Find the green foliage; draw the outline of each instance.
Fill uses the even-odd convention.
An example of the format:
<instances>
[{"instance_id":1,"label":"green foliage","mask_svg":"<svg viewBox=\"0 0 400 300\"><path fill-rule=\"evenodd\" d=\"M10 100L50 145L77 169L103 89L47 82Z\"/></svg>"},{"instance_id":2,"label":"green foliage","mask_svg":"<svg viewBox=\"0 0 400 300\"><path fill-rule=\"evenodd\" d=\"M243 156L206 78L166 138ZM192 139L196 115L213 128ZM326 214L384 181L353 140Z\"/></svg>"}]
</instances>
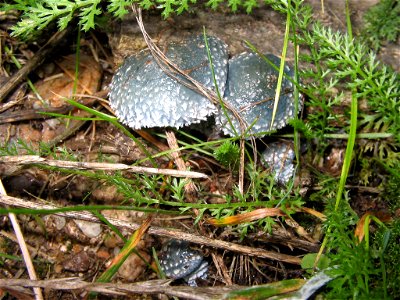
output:
<instances>
[{"instance_id":1,"label":"green foliage","mask_svg":"<svg viewBox=\"0 0 400 300\"><path fill-rule=\"evenodd\" d=\"M317 253L308 253L302 258L301 262L301 266L303 270L310 274L314 273L315 266L315 262L317 258ZM321 270L325 269L329 266L330 262L330 260L324 255L322 255L318 261L316 266L316 270Z\"/></svg>"},{"instance_id":2,"label":"green foliage","mask_svg":"<svg viewBox=\"0 0 400 300\"><path fill-rule=\"evenodd\" d=\"M121 18L129 12L127 8L128 7L133 3L133 0L111 0L110 3L107 8L109 12L113 14L115 17L120 18ZM143 5L143 7L148 8L150 8L146 6L147 3Z\"/></svg>"},{"instance_id":3,"label":"green foliage","mask_svg":"<svg viewBox=\"0 0 400 300\"><path fill-rule=\"evenodd\" d=\"M38 148L22 139L19 139L14 142L10 142L6 144L0 146L0 156L7 156L30 155L35 155L49 157L60 160L78 161L79 158L77 154L72 152L64 147L55 147L43 142L39 143Z\"/></svg>"},{"instance_id":4,"label":"green foliage","mask_svg":"<svg viewBox=\"0 0 400 300\"><path fill-rule=\"evenodd\" d=\"M305 137L317 141L321 153L329 143L327 136L340 130L349 131L349 110L345 104L351 96L359 103L366 100L368 104L368 111L359 116L357 133L361 132L372 135L378 133L385 134L389 133L395 138L364 143L359 153L373 153L375 157L389 165L395 164L400 158L398 151L400 140L400 76L395 72L377 60L376 54L372 51L358 38L350 39L348 35L323 26L317 22L312 22L312 11L300 0L293 0L290 7L287 1L267 1L276 11L286 14L290 11L293 30L291 39L296 41L302 48L309 50L300 55L299 59L310 66L303 69L300 76L303 82L302 91L308 98L305 104L309 109L305 126L300 126L299 121L294 124L296 128L305 133ZM343 111L339 115L338 111Z\"/></svg>"},{"instance_id":5,"label":"green foliage","mask_svg":"<svg viewBox=\"0 0 400 300\"><path fill-rule=\"evenodd\" d=\"M23 0L14 0L14 4L2 4L1 10L8 10L15 9L22 12L21 20L12 29L14 36L19 36L24 39L29 39L36 36L36 34L46 28L53 21L57 20L59 30L64 30L71 21L77 14L80 20L79 23L82 27L82 29L86 31L95 27L95 17L101 14L102 10L99 6L101 0L79 0L75 1L65 0L41 0L37 1Z\"/></svg>"},{"instance_id":6,"label":"green foliage","mask_svg":"<svg viewBox=\"0 0 400 300\"><path fill-rule=\"evenodd\" d=\"M328 299L348 299L352 298L363 299L389 299L399 294L400 273L398 267L398 258L400 254L400 247L398 241L400 237L400 220L395 220L388 229L380 223L375 234L367 233L372 235L371 243L365 238L360 242L354 233L356 224L359 220L357 216L346 201L336 211L333 197L328 204L326 212L327 220L325 224L327 239L328 240L326 253L331 269L329 273L334 279L328 285L328 290L325 296ZM367 227L366 231L371 227Z\"/></svg>"},{"instance_id":7,"label":"green foliage","mask_svg":"<svg viewBox=\"0 0 400 300\"><path fill-rule=\"evenodd\" d=\"M364 299L375 299L379 294L382 298L383 293L382 289L384 286L382 280L382 269L376 266L377 260L366 243L365 239L360 243L353 233L358 218L346 202L341 205L338 210L334 210L334 200L328 206L326 227L329 228L326 233L328 242L326 254L330 260L333 270L329 272L335 279L327 285L330 289L327 295L328 299L347 299L351 298Z\"/></svg>"},{"instance_id":8,"label":"green foliage","mask_svg":"<svg viewBox=\"0 0 400 300\"><path fill-rule=\"evenodd\" d=\"M169 16L175 12L177 13L181 13L187 9L188 7L188 1L186 0L156 0L158 7L162 9L162 11L161 15L165 18L169 17Z\"/></svg>"},{"instance_id":9,"label":"green foliage","mask_svg":"<svg viewBox=\"0 0 400 300\"><path fill-rule=\"evenodd\" d=\"M180 14L189 10L189 7L197 2L196 0L109 0L108 6L102 6L100 2L107 2L100 0L40 0L36 1L28 0L14 0L12 4L1 4L1 11L16 10L22 12L21 19L12 29L12 35L20 37L24 39L31 39L56 20L59 30L65 29L70 22L75 18L79 18L79 23L85 32L96 27L96 17L103 15L110 14L117 18L121 18L129 12L128 10L132 4L137 4L142 8L147 10L155 7L161 11L161 14L165 19L174 14ZM228 0L227 4L234 13L240 8L244 8L248 14L258 5L257 0ZM219 7L223 0L210 0L205 4L215 10Z\"/></svg>"},{"instance_id":10,"label":"green foliage","mask_svg":"<svg viewBox=\"0 0 400 300\"><path fill-rule=\"evenodd\" d=\"M227 4L230 8L232 12L237 12L239 8L244 8L247 13L251 13L254 8L258 7L258 4L256 0L227 0ZM205 4L215 10L216 9L225 1L223 0L210 0Z\"/></svg>"},{"instance_id":11,"label":"green foliage","mask_svg":"<svg viewBox=\"0 0 400 300\"><path fill-rule=\"evenodd\" d=\"M251 212L256 207L268 208L277 207L281 208L286 213L289 215L295 212L297 208L301 207L304 203L297 190L292 191L290 185L284 187L276 186L274 175L264 170L258 168L254 168L253 164L248 164L246 170L249 178L249 185L246 191L242 194L236 187L233 192L233 198L240 203L253 203L254 206L235 208L231 203L231 209L224 209L223 211L215 210L211 210L211 214L216 217L221 218L240 213ZM239 232L241 239L243 239L249 232L257 230L259 228L266 232L272 232L272 227L275 222L274 218L267 217L253 222L237 225L234 229ZM227 199L228 203L232 201Z\"/></svg>"},{"instance_id":12,"label":"green foliage","mask_svg":"<svg viewBox=\"0 0 400 300\"><path fill-rule=\"evenodd\" d=\"M236 169L238 166L239 159L240 153L240 149L237 144L232 143L231 141L227 140L214 151L214 153L215 159L225 167L232 169Z\"/></svg>"},{"instance_id":13,"label":"green foliage","mask_svg":"<svg viewBox=\"0 0 400 300\"><path fill-rule=\"evenodd\" d=\"M381 228L376 235L374 241L374 251L375 257L380 258L379 267L386 273L387 279L386 278L387 286L387 293L391 296L400 295L400 270L399 266L400 250L400 220L398 219L391 224L391 229Z\"/></svg>"},{"instance_id":14,"label":"green foliage","mask_svg":"<svg viewBox=\"0 0 400 300\"><path fill-rule=\"evenodd\" d=\"M395 213L396 210L400 209L400 192L399 194L400 188L400 162L398 162L395 165L391 166L386 166L386 169L389 174L389 176L387 176L387 182L384 183L383 187L384 189L382 197L386 200L391 210Z\"/></svg>"},{"instance_id":15,"label":"green foliage","mask_svg":"<svg viewBox=\"0 0 400 300\"><path fill-rule=\"evenodd\" d=\"M364 16L365 26L362 35L364 39L373 49L378 50L381 46L383 42L395 42L398 37L400 33L400 2L397 0L381 0L378 4L372 7L366 12Z\"/></svg>"},{"instance_id":16,"label":"green foliage","mask_svg":"<svg viewBox=\"0 0 400 300\"><path fill-rule=\"evenodd\" d=\"M396 139L400 141L399 131L400 129L400 97L399 76L387 67L383 65L376 59L376 55L361 43L350 39L345 35L338 32L333 32L330 28L326 28L317 23L313 25L311 32L306 33L300 41L309 45L313 44L315 54L305 56L307 60L318 61L319 71L309 71L305 75L315 78L318 76L326 82L330 82L328 86L324 83L319 82L319 91L323 85L328 92L335 86L340 86L344 89L357 91L355 96L360 100L367 99L372 110L377 113L376 118L373 122L369 122L363 125L365 129L369 129L381 120L385 123L387 130L395 135ZM335 96L332 100L336 104L340 103L342 94Z\"/></svg>"},{"instance_id":17,"label":"green foliage","mask_svg":"<svg viewBox=\"0 0 400 300\"><path fill-rule=\"evenodd\" d=\"M379 161L392 176L388 176L384 197L389 200L393 209L399 209L399 175L400 158L398 151L400 139L400 96L399 75L378 61L375 54L364 44L357 39L350 39L347 35L325 27L318 23L312 23L312 10L301 0L284 1L266 0L275 10L291 16L291 39L307 50L299 59L310 66L301 73L303 83L301 90L307 97L308 114L306 123L297 120L292 123L296 129L302 132L305 138L317 140L323 149L328 143L326 135L349 130L347 109L340 116L334 108L343 106L350 94L359 102L367 100L369 111L359 116L358 133L391 133L390 139L364 143L358 154L362 164L367 169L372 161ZM335 198L338 188L337 180L320 174L317 178L321 188L309 197L320 204L327 204L326 221L327 247L325 265L329 263L337 277L329 285L328 298L375 298L386 293L398 293L400 275L397 268L400 251L398 244L400 235L399 222L393 224L391 231L382 230L377 234L371 247L357 240L353 232L358 218L350 207L348 197L335 209ZM206 214L219 218L252 211L257 208L281 207L290 214L304 202L297 192L285 187L275 187L272 175L251 165L246 169L247 183L244 194L235 187L231 194L224 195L226 203L210 204L203 201L205 194L200 194L199 203L185 203L184 180L173 179L162 176L133 175L128 179L119 174L108 175L100 174L94 175L115 185L132 207L150 212L173 213L191 213L192 209L198 209L197 223ZM132 3L136 3L145 9L159 7L164 17L187 10L196 0L111 0L107 6L100 6L100 0L84 1L52 0L32 1L15 0L13 5L2 5L3 10L16 9L22 12L22 19L14 28L14 35L29 38L34 32L42 30L52 22L57 20L59 28L63 30L73 18L78 18L83 30L88 30L96 25L96 17L107 12L119 18L123 17ZM214 151L214 157L225 167L235 169L239 158L239 148L232 142L226 141ZM18 144L0 148L0 155L15 155L19 153L51 155L52 148L37 150L22 142ZM392 23L379 32L379 24L385 17L370 23L372 45L383 38L391 40L394 26L399 19L389 18ZM254 222L238 225L233 228L244 238L250 231L262 229L270 231L275 220L271 218L265 218ZM233 12L243 7L249 12L258 4L252 0L228 0L227 4ZM194 149L199 153L210 155L211 144L196 140L194 145L181 143L188 149ZM221 4L222 0L209 0L206 4L215 10ZM373 174L367 172L362 177L366 184ZM399 4L392 4L389 16L392 11L398 11ZM367 153L374 153L373 158L362 158ZM387 5L395 1L382 1ZM386 282L394 282L386 288ZM385 11L381 8L379 15ZM106 121L113 122L110 117Z\"/></svg>"},{"instance_id":18,"label":"green foliage","mask_svg":"<svg viewBox=\"0 0 400 300\"><path fill-rule=\"evenodd\" d=\"M226 202L219 204L208 204L201 201L197 203L185 202L184 186L187 180L181 179L172 179L168 177L160 176L151 176L139 174L135 174L129 181L120 175L116 175L108 176L107 181L111 184L117 187L118 191L128 200L133 207L140 208L145 208L149 211L157 211L157 207L161 206L171 214L192 214L193 209L198 210L198 216L196 217L195 224L206 214L218 219L252 211L257 208L271 208L280 205L289 215L303 204L301 197L297 193L289 194L287 187L275 187L273 174L269 174L258 169L251 172L250 185L245 193L240 193L239 188L234 188L232 196L228 194L224 195ZM243 239L249 232L261 229L270 232L275 222L273 218L266 217L253 222L241 224L232 227L232 230L238 232ZM201 194L199 199L204 198Z\"/></svg>"},{"instance_id":19,"label":"green foliage","mask_svg":"<svg viewBox=\"0 0 400 300\"><path fill-rule=\"evenodd\" d=\"M184 202L185 196L185 186L188 182L189 181L185 179L181 179L173 178L172 181L171 188L172 194L172 198L179 202Z\"/></svg>"}]
</instances>

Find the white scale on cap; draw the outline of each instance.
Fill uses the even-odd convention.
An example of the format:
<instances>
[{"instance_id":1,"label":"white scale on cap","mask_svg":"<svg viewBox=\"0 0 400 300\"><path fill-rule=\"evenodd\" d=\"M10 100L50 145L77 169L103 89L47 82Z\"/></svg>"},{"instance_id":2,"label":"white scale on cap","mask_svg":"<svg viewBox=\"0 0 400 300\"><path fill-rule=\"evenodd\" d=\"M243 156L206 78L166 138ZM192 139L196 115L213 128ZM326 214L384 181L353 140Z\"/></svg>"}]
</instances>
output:
<instances>
[{"instance_id":1,"label":"white scale on cap","mask_svg":"<svg viewBox=\"0 0 400 300\"><path fill-rule=\"evenodd\" d=\"M205 279L207 277L208 263L204 259L200 252L190 248L188 242L172 239L163 248L160 260L160 266L167 277L175 279L183 279L191 286L196 286L196 279L199 278Z\"/></svg>"}]
</instances>

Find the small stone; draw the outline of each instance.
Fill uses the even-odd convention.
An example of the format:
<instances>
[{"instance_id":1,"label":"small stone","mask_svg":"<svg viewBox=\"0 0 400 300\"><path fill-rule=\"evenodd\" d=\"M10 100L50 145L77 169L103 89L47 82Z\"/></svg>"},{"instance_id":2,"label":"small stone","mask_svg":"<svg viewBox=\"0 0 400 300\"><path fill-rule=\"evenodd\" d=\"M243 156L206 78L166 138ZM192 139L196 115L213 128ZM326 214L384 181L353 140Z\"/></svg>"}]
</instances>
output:
<instances>
[{"instance_id":1,"label":"small stone","mask_svg":"<svg viewBox=\"0 0 400 300\"><path fill-rule=\"evenodd\" d=\"M82 246L83 245L78 244L74 244L71 249L72 252L76 254L82 252L84 250Z\"/></svg>"},{"instance_id":2,"label":"small stone","mask_svg":"<svg viewBox=\"0 0 400 300\"><path fill-rule=\"evenodd\" d=\"M58 127L61 123L60 119L59 119L54 118L50 119L43 121L48 124L50 127L50 128L54 129Z\"/></svg>"},{"instance_id":3,"label":"small stone","mask_svg":"<svg viewBox=\"0 0 400 300\"><path fill-rule=\"evenodd\" d=\"M85 251L81 251L80 253L71 255L70 257L63 262L63 268L68 271L77 272L86 272L89 268L91 264L91 260L89 256Z\"/></svg>"},{"instance_id":4,"label":"small stone","mask_svg":"<svg viewBox=\"0 0 400 300\"><path fill-rule=\"evenodd\" d=\"M70 241L66 241L66 244L61 245L60 248L60 252L65 253L67 253L69 250L70 245Z\"/></svg>"},{"instance_id":5,"label":"small stone","mask_svg":"<svg viewBox=\"0 0 400 300\"><path fill-rule=\"evenodd\" d=\"M54 271L56 274L60 274L63 270L63 266L60 264L55 264L54 267Z\"/></svg>"},{"instance_id":6,"label":"small stone","mask_svg":"<svg viewBox=\"0 0 400 300\"><path fill-rule=\"evenodd\" d=\"M45 222L46 226L47 229L60 231L61 230L65 227L66 223L66 219L63 217L55 215L47 215L43 217L43 221Z\"/></svg>"},{"instance_id":7,"label":"small stone","mask_svg":"<svg viewBox=\"0 0 400 300\"><path fill-rule=\"evenodd\" d=\"M135 254L133 252L125 261L118 270L118 275L122 278L129 282L133 282L136 281L139 276L144 273L145 270L147 266L146 265L144 261ZM140 255L148 262L150 262L151 258L149 254L147 252L143 251L139 251Z\"/></svg>"},{"instance_id":8,"label":"small stone","mask_svg":"<svg viewBox=\"0 0 400 300\"><path fill-rule=\"evenodd\" d=\"M101 225L99 223L95 223L82 220L74 220L75 223L79 228L86 236L90 238L94 238L98 236L102 231Z\"/></svg>"},{"instance_id":9,"label":"small stone","mask_svg":"<svg viewBox=\"0 0 400 300\"><path fill-rule=\"evenodd\" d=\"M97 257L103 260L106 260L110 258L111 254L106 249L102 248L98 250L96 254Z\"/></svg>"},{"instance_id":10,"label":"small stone","mask_svg":"<svg viewBox=\"0 0 400 300\"><path fill-rule=\"evenodd\" d=\"M124 243L122 239L117 235L113 233L110 233L112 234L106 236L104 240L104 245L108 248L112 249L118 246L123 246Z\"/></svg>"}]
</instances>

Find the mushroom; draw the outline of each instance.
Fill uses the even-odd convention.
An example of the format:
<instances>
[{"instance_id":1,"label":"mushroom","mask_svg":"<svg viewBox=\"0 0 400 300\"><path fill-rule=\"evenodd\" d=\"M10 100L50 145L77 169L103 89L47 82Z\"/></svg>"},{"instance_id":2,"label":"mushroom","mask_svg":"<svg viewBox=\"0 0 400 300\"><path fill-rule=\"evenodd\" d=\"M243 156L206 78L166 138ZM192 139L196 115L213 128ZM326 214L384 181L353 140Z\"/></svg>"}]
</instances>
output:
<instances>
[{"instance_id":1,"label":"mushroom","mask_svg":"<svg viewBox=\"0 0 400 300\"><path fill-rule=\"evenodd\" d=\"M243 118L249 126L252 125L248 134L258 135L269 132L284 127L290 119L294 117L295 111L293 89L293 84L287 79L283 79L282 84L281 93L274 122L271 127L272 114L274 103L275 93L277 85L278 73L275 69L258 55L254 53L243 53L229 60L229 71L227 85L224 97L225 101L233 106ZM218 118L218 123L222 125L223 133L233 136L234 132L227 120L225 114L221 113ZM241 133L240 127L236 119L228 112L229 117L236 132ZM280 66L280 58L270 54L265 56L277 66ZM284 71L288 76L293 77L293 73L286 65Z\"/></svg>"},{"instance_id":2,"label":"mushroom","mask_svg":"<svg viewBox=\"0 0 400 300\"><path fill-rule=\"evenodd\" d=\"M136 55L127 58L112 79L109 96L111 107L120 121L133 129L156 127L182 127L205 120L208 116L217 113L217 108L207 98L188 87L188 80L176 72L171 71L168 75L169 67L161 61L155 60L149 51L142 51ZM169 43L165 56L170 60L183 72L210 90L214 89L214 80L210 67L208 55L203 36L199 35L188 38L181 43ZM218 86L221 90L225 89L227 77L228 56L227 45L217 38L209 36L207 40L215 72L215 79ZM166 130L167 141L171 149L179 149L173 131ZM177 150L171 153L179 170L185 170L186 166ZM194 201L193 196L197 188L189 180L185 187L189 201Z\"/></svg>"},{"instance_id":3,"label":"mushroom","mask_svg":"<svg viewBox=\"0 0 400 300\"><path fill-rule=\"evenodd\" d=\"M165 72L153 58L149 51L143 51L138 54L127 58L112 79L109 96L110 100L110 105L121 122L134 129L154 127L180 127L205 120L208 116L216 113L217 109L208 99L186 86L187 80L180 75L174 78ZM188 75L209 89L214 89L214 84L203 36L199 35L187 39L181 43L172 43L168 45L166 56ZM216 73L216 81L220 89L224 91L227 77L228 56L227 45L217 38L209 36L208 41L210 51Z\"/></svg>"},{"instance_id":4,"label":"mushroom","mask_svg":"<svg viewBox=\"0 0 400 300\"><path fill-rule=\"evenodd\" d=\"M169 72L169 67L161 61L156 61L149 51L144 51L126 59L113 78L110 88L110 105L121 122L134 129L154 127L174 127L178 128L203 121L209 116L217 113L218 109L205 97L190 88L188 79L174 71ZM216 82L220 91L224 91L224 101L239 113L246 123L252 126L249 130L249 134L257 135L284 127L290 119L294 118L295 111L293 91L293 85L287 78L283 79L281 93L277 109L276 117L271 127L273 108L278 75L277 71L255 53L244 53L233 58L228 61L227 45L215 37L207 37L214 68ZM205 45L203 36L199 35L187 39L180 43L169 43L165 56L187 75L201 84L208 89L214 89L214 82ZM224 113L220 111L216 118L225 134L233 135L235 131L241 133L239 123L229 110L227 112L235 129L231 129ZM167 137L171 148L177 148L176 139L167 130ZM272 55L267 55L268 59L279 66L281 59ZM286 75L293 78L293 73L286 65L284 70ZM177 167L184 168L184 162L179 162ZM179 161L175 155L175 162ZM280 181L284 182L283 176Z\"/></svg>"},{"instance_id":5,"label":"mushroom","mask_svg":"<svg viewBox=\"0 0 400 300\"><path fill-rule=\"evenodd\" d=\"M289 142L275 142L267 145L267 149L262 153L261 157L263 163L270 167L274 175L275 181L280 184L283 185L287 184L294 174L295 169L293 162L295 155L293 144Z\"/></svg>"},{"instance_id":6,"label":"mushroom","mask_svg":"<svg viewBox=\"0 0 400 300\"><path fill-rule=\"evenodd\" d=\"M249 135L261 135L284 127L295 115L295 110L293 88L292 82L285 77L282 82L281 93L279 100L275 119L271 127L272 115L278 78L278 71L258 55L254 53L243 53L229 60L229 69L227 85L224 96L225 101L231 105L236 109L246 122L251 127L247 133ZM268 145L262 156L264 163L271 167L275 175L275 180L280 184L286 184L294 174L294 169L293 162L295 154L292 146L287 143L277 142ZM228 115L234 128L230 127L225 115L221 113L218 117L218 122L221 126L224 133L230 135L234 135L234 131L241 133L240 127L236 119L228 112ZM281 59L271 54L265 56L278 67ZM293 73L286 64L283 70L288 77L294 77Z\"/></svg>"},{"instance_id":7,"label":"mushroom","mask_svg":"<svg viewBox=\"0 0 400 300\"><path fill-rule=\"evenodd\" d=\"M197 286L196 281L197 278L206 279L208 268L208 263L204 259L200 252L190 248L188 242L179 240L172 239L164 245L160 259L160 266L167 277L174 279L183 279L191 286Z\"/></svg>"}]
</instances>

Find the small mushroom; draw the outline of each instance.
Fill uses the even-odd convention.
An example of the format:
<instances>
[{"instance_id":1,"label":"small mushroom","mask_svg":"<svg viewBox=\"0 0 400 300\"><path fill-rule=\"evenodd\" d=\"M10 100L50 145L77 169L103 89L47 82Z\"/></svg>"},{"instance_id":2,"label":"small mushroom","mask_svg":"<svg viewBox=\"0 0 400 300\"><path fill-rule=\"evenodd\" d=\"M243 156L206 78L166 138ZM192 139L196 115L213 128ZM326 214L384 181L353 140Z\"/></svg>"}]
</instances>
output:
<instances>
[{"instance_id":1,"label":"small mushroom","mask_svg":"<svg viewBox=\"0 0 400 300\"><path fill-rule=\"evenodd\" d=\"M164 245L160 261L160 266L167 277L174 279L183 279L191 286L196 286L196 279L198 278L207 279L208 263L204 259L200 252L190 248L188 242L179 240L172 239Z\"/></svg>"},{"instance_id":2,"label":"small mushroom","mask_svg":"<svg viewBox=\"0 0 400 300\"><path fill-rule=\"evenodd\" d=\"M262 162L268 166L274 174L275 181L280 184L283 185L287 184L294 174L295 169L294 166L293 161L295 157L295 153L293 148L293 144L289 142L275 142L267 145L267 149L261 154Z\"/></svg>"},{"instance_id":3,"label":"small mushroom","mask_svg":"<svg viewBox=\"0 0 400 300\"><path fill-rule=\"evenodd\" d=\"M271 128L271 122L278 77L278 72L258 55L254 53L243 53L229 60L229 71L227 85L225 92L224 99L235 108L251 128L247 134L257 134L266 133L284 127L290 119L294 117L295 111L293 89L293 84L288 80L284 78L282 82L281 93L278 105L275 119ZM225 114L221 113L218 118L224 133L233 136L234 132L226 118ZM228 114L236 131L240 134L241 130L237 120L228 111ZM266 57L279 67L280 59L273 55L266 55ZM286 65L284 71L288 76L293 77L293 73Z\"/></svg>"},{"instance_id":4,"label":"small mushroom","mask_svg":"<svg viewBox=\"0 0 400 300\"><path fill-rule=\"evenodd\" d=\"M216 113L217 109L208 99L181 83L188 81L178 74L178 80L168 75L155 61L149 51L143 51L126 59L113 78L110 88L110 105L121 122L134 129L154 127L180 127L205 120L208 116ZM168 45L166 56L175 64L188 75L210 90L214 89L214 84L203 36L196 36L187 39L181 43L172 43ZM226 85L228 58L227 45L217 38L208 36L208 43L216 74L216 81L220 89L224 90Z\"/></svg>"}]
</instances>

